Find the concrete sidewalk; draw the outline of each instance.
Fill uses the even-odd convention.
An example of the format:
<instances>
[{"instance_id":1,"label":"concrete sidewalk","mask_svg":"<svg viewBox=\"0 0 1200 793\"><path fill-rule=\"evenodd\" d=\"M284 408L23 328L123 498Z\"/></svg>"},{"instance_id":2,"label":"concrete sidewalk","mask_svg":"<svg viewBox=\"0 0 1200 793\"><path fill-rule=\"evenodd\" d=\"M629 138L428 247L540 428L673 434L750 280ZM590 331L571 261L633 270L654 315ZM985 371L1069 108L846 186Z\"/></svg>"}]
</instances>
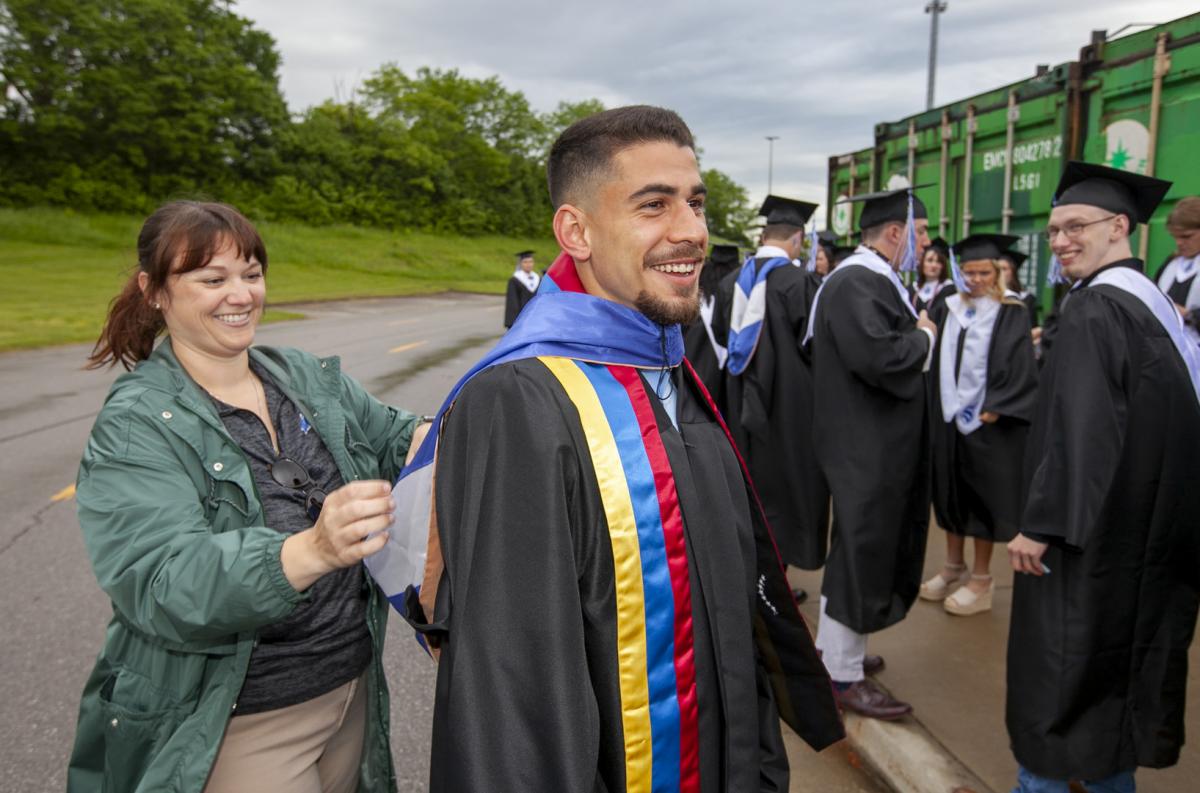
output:
<instances>
[{"instance_id":1,"label":"concrete sidewalk","mask_svg":"<svg viewBox=\"0 0 1200 793\"><path fill-rule=\"evenodd\" d=\"M1005 660L1013 578L1004 546L997 546L991 568L997 584L993 611L969 617L955 617L944 612L941 604L918 600L905 621L870 637L868 652L884 655L888 665L878 680L896 696L914 705L914 724L907 730L880 723L882 729L852 730L851 745L868 740L872 745L856 747L860 755L869 756L876 749L900 756L900 765L910 765L913 777L903 777L887 769L876 769L894 789L906 793L916 789L908 780L921 775L928 758L942 756L949 762L960 762L992 790L975 793L1008 793L1015 783L1016 769L1004 723L1005 689ZM1167 770L1140 769L1137 773L1138 793L1179 793L1200 789L1200 653L1194 642L1191 651L1186 726L1191 743L1184 747L1179 765ZM800 608L816 631L821 573L789 569L789 579L809 592L811 598ZM945 557L945 533L933 526L929 536L925 578L940 569ZM913 733L926 733L931 740L918 749L912 749ZM972 544L968 541L967 560L971 561Z\"/></svg>"}]
</instances>

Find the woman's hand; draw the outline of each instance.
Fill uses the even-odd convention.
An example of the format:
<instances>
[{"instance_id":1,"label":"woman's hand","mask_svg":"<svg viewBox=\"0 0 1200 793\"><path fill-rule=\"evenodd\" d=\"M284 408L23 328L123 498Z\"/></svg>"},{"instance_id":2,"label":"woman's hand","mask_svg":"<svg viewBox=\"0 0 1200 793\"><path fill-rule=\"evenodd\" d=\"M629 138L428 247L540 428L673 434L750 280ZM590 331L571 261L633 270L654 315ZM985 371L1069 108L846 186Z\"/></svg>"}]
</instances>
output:
<instances>
[{"instance_id":1,"label":"woman's hand","mask_svg":"<svg viewBox=\"0 0 1200 793\"><path fill-rule=\"evenodd\" d=\"M1010 562L1015 572L1041 576L1047 572L1041 560L1047 549L1047 544L1036 541L1019 533L1007 546Z\"/></svg>"},{"instance_id":2,"label":"woman's hand","mask_svg":"<svg viewBox=\"0 0 1200 793\"><path fill-rule=\"evenodd\" d=\"M281 564L289 583L298 591L304 591L323 576L335 570L351 566L383 548L388 538L387 528L391 525L395 506L391 496L391 486L385 481L370 480L352 482L330 493L325 500L315 525L290 537L284 542L281 553Z\"/></svg>"}]
</instances>

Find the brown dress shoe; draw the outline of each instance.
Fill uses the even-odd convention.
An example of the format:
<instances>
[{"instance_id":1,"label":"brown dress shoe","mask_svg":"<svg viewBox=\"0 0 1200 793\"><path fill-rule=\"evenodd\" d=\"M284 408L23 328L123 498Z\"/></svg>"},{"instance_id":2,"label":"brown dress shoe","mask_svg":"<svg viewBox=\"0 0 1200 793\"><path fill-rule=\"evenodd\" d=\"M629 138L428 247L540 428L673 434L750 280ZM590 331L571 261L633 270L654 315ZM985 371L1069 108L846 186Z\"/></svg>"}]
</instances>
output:
<instances>
[{"instance_id":1,"label":"brown dress shoe","mask_svg":"<svg viewBox=\"0 0 1200 793\"><path fill-rule=\"evenodd\" d=\"M911 713L912 709L911 705L897 700L867 679L853 683L847 690L835 690L835 697L842 708L859 714L865 717L889 721L899 719Z\"/></svg>"},{"instance_id":2,"label":"brown dress shoe","mask_svg":"<svg viewBox=\"0 0 1200 793\"><path fill-rule=\"evenodd\" d=\"M874 676L880 672L885 668L885 662L882 656L867 654L863 660L863 671L866 676Z\"/></svg>"}]
</instances>

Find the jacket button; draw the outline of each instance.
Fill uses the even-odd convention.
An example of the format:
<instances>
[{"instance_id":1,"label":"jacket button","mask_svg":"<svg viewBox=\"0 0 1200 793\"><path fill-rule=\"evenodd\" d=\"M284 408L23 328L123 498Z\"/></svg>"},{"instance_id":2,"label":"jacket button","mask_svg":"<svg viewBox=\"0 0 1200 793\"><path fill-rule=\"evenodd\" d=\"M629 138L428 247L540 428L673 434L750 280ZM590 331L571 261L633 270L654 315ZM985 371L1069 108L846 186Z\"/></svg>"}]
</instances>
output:
<instances>
[{"instance_id":1,"label":"jacket button","mask_svg":"<svg viewBox=\"0 0 1200 793\"><path fill-rule=\"evenodd\" d=\"M110 723L110 726L114 729L118 727L119 722L117 718L113 718Z\"/></svg>"},{"instance_id":2,"label":"jacket button","mask_svg":"<svg viewBox=\"0 0 1200 793\"><path fill-rule=\"evenodd\" d=\"M220 473L223 469L223 463L217 462L212 465L213 470Z\"/></svg>"},{"instance_id":3,"label":"jacket button","mask_svg":"<svg viewBox=\"0 0 1200 793\"><path fill-rule=\"evenodd\" d=\"M164 420L170 420L174 415L169 411L163 411L161 415Z\"/></svg>"},{"instance_id":4,"label":"jacket button","mask_svg":"<svg viewBox=\"0 0 1200 793\"><path fill-rule=\"evenodd\" d=\"M320 365L322 369L328 368L327 367L327 362L323 361L322 361Z\"/></svg>"},{"instance_id":5,"label":"jacket button","mask_svg":"<svg viewBox=\"0 0 1200 793\"><path fill-rule=\"evenodd\" d=\"M233 703L231 707L231 711L236 711L237 705L236 701L235 703Z\"/></svg>"}]
</instances>

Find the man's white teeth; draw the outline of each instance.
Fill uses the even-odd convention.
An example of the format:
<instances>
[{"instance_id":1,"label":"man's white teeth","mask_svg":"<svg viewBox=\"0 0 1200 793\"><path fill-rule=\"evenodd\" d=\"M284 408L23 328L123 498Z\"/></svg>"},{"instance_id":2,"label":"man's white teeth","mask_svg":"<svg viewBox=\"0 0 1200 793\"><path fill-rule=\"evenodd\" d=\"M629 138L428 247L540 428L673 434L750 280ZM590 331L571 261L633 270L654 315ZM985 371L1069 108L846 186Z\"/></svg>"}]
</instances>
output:
<instances>
[{"instance_id":1,"label":"man's white teeth","mask_svg":"<svg viewBox=\"0 0 1200 793\"><path fill-rule=\"evenodd\" d=\"M685 263L681 264L671 264L655 265L651 268L661 272L680 274L689 274L694 272L696 265L693 263Z\"/></svg>"},{"instance_id":2,"label":"man's white teeth","mask_svg":"<svg viewBox=\"0 0 1200 793\"><path fill-rule=\"evenodd\" d=\"M217 315L217 319L223 322L231 324L236 324L244 321L249 317L249 313L242 313L238 314L233 314Z\"/></svg>"}]
</instances>

